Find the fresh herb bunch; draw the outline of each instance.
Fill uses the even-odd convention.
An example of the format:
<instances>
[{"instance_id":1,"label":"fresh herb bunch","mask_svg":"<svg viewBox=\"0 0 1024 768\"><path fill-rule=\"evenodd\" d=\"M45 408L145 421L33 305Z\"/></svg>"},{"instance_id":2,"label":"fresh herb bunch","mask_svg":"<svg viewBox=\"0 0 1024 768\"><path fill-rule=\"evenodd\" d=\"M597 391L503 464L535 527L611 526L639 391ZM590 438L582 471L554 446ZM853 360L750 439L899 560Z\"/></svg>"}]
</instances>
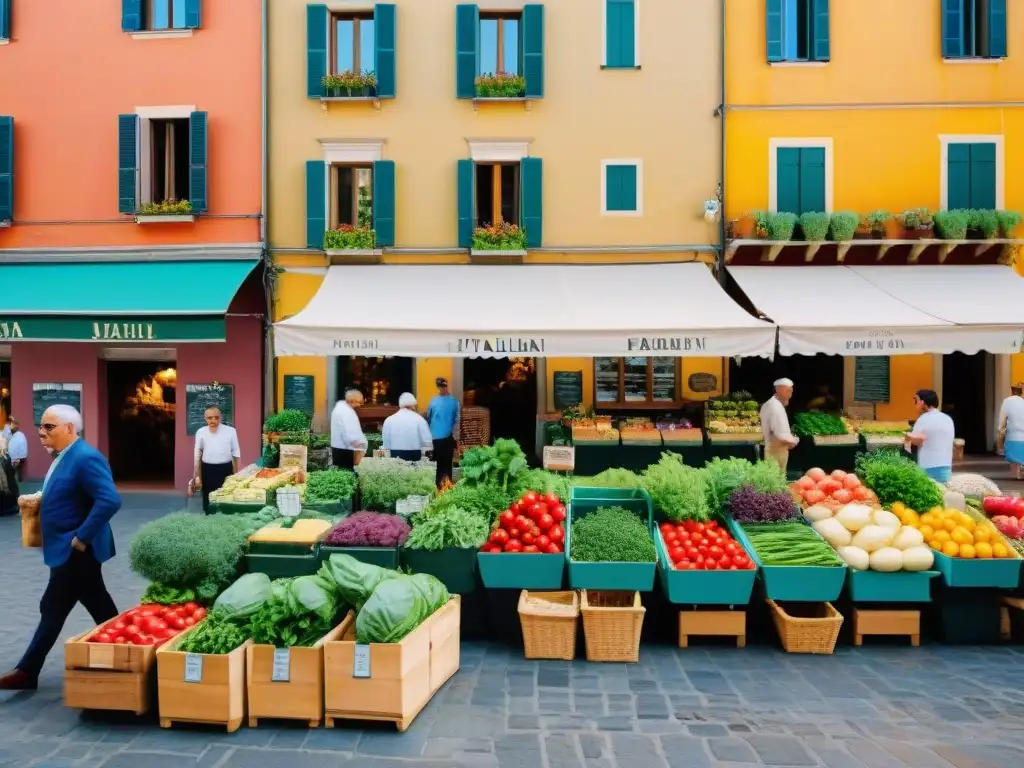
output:
<instances>
[{"instance_id":1,"label":"fresh herb bunch","mask_svg":"<svg viewBox=\"0 0 1024 768\"><path fill-rule=\"evenodd\" d=\"M436 490L434 465L409 462L394 458L364 458L357 467L358 482L361 493L362 504L367 510L386 511L394 511L397 501L413 495L432 496Z\"/></svg>"},{"instance_id":2,"label":"fresh herb bunch","mask_svg":"<svg viewBox=\"0 0 1024 768\"><path fill-rule=\"evenodd\" d=\"M881 505L886 508L898 501L915 510L927 510L944 504L944 493L912 459L895 450L880 449L875 451L859 454L856 460L856 474L862 480L863 484L875 492Z\"/></svg>"},{"instance_id":3,"label":"fresh herb bunch","mask_svg":"<svg viewBox=\"0 0 1024 768\"><path fill-rule=\"evenodd\" d=\"M708 506L713 511L720 511L727 507L732 493L745 482L753 465L748 460L740 458L730 458L724 459L716 457L705 464L704 473L706 481Z\"/></svg>"},{"instance_id":4,"label":"fresh herb bunch","mask_svg":"<svg viewBox=\"0 0 1024 768\"><path fill-rule=\"evenodd\" d=\"M577 487L614 488L643 488L643 481L642 477L631 470L620 468L609 468L591 477L574 477L572 484Z\"/></svg>"},{"instance_id":5,"label":"fresh herb bunch","mask_svg":"<svg viewBox=\"0 0 1024 768\"><path fill-rule=\"evenodd\" d=\"M284 409L267 417L263 427L265 433L297 432L308 431L310 424L310 419L304 412L296 409Z\"/></svg>"},{"instance_id":6,"label":"fresh herb bunch","mask_svg":"<svg viewBox=\"0 0 1024 768\"><path fill-rule=\"evenodd\" d=\"M526 457L516 440L499 438L490 446L479 446L469 449L462 457L459 464L463 481L472 484L493 484L505 490L509 489L511 480L528 466Z\"/></svg>"},{"instance_id":7,"label":"fresh herb bunch","mask_svg":"<svg viewBox=\"0 0 1024 768\"><path fill-rule=\"evenodd\" d=\"M785 473L775 461L759 461L751 465L744 480L743 484L748 485L763 493L787 491L789 486Z\"/></svg>"},{"instance_id":8,"label":"fresh herb bunch","mask_svg":"<svg viewBox=\"0 0 1024 768\"><path fill-rule=\"evenodd\" d=\"M518 498L528 491L533 491L539 494L553 493L562 499L569 499L572 485L566 476L540 469L524 469L516 475L509 488L512 498Z\"/></svg>"},{"instance_id":9,"label":"fresh herb bunch","mask_svg":"<svg viewBox=\"0 0 1024 768\"><path fill-rule=\"evenodd\" d=\"M350 471L333 467L325 470L312 471L307 474L305 500L310 503L336 502L349 499L353 496L357 484L355 474Z\"/></svg>"},{"instance_id":10,"label":"fresh herb bunch","mask_svg":"<svg viewBox=\"0 0 1024 768\"><path fill-rule=\"evenodd\" d=\"M401 546L410 535L410 526L404 519L394 514L360 511L337 524L324 539L323 543L329 546L368 546L391 547Z\"/></svg>"},{"instance_id":11,"label":"fresh herb bunch","mask_svg":"<svg viewBox=\"0 0 1024 768\"><path fill-rule=\"evenodd\" d=\"M153 583L147 587L140 601L142 605L154 604L167 605L173 605L191 602L200 602L196 593L193 589L172 587L157 583Z\"/></svg>"},{"instance_id":12,"label":"fresh herb bunch","mask_svg":"<svg viewBox=\"0 0 1024 768\"><path fill-rule=\"evenodd\" d=\"M571 558L578 562L619 562L628 563L656 561L655 547L647 526L635 513L620 507L604 507L575 520L571 529Z\"/></svg>"},{"instance_id":13,"label":"fresh herb bunch","mask_svg":"<svg viewBox=\"0 0 1024 768\"><path fill-rule=\"evenodd\" d=\"M431 516L418 515L413 518L413 528L405 543L405 547L411 549L435 551L447 548L478 549L486 540L490 532L490 525L481 517L457 507L449 507L444 510Z\"/></svg>"},{"instance_id":14,"label":"fresh herb bunch","mask_svg":"<svg viewBox=\"0 0 1024 768\"><path fill-rule=\"evenodd\" d=\"M276 506L267 505L256 512L249 512L229 515L225 514L217 514L208 517L227 525L236 526L243 530L246 540L254 532L277 520L282 516Z\"/></svg>"},{"instance_id":15,"label":"fresh herb bunch","mask_svg":"<svg viewBox=\"0 0 1024 768\"><path fill-rule=\"evenodd\" d=\"M655 506L662 511L667 518L674 522L689 520L704 522L711 519L712 513L707 500L707 483L704 475L701 471L683 464L681 456L673 452L663 452L658 464L653 464L644 471L644 486L650 495Z\"/></svg>"},{"instance_id":16,"label":"fresh herb bunch","mask_svg":"<svg viewBox=\"0 0 1024 768\"><path fill-rule=\"evenodd\" d=\"M833 414L820 412L804 412L796 414L794 420L793 433L798 437L831 436L848 434L848 429L844 421L838 416Z\"/></svg>"},{"instance_id":17,"label":"fresh herb bunch","mask_svg":"<svg viewBox=\"0 0 1024 768\"><path fill-rule=\"evenodd\" d=\"M255 643L283 648L312 646L333 628L335 617L340 610L338 585L322 574L274 581L271 585L269 597L251 617L249 627L250 633Z\"/></svg>"},{"instance_id":18,"label":"fresh herb bunch","mask_svg":"<svg viewBox=\"0 0 1024 768\"><path fill-rule=\"evenodd\" d=\"M234 622L215 613L211 613L186 635L176 650L186 653L219 655L229 653L244 644L248 638L246 632Z\"/></svg>"},{"instance_id":19,"label":"fresh herb bunch","mask_svg":"<svg viewBox=\"0 0 1024 768\"><path fill-rule=\"evenodd\" d=\"M452 508L457 508L481 518L489 527L497 515L511 504L513 497L498 487L489 484L473 485L461 482L435 497L417 517L421 521Z\"/></svg>"},{"instance_id":20,"label":"fresh herb bunch","mask_svg":"<svg viewBox=\"0 0 1024 768\"><path fill-rule=\"evenodd\" d=\"M788 491L762 492L750 486L743 486L733 491L729 500L729 506L733 519L741 523L773 523L793 520L797 518L797 512L792 495Z\"/></svg>"}]
</instances>

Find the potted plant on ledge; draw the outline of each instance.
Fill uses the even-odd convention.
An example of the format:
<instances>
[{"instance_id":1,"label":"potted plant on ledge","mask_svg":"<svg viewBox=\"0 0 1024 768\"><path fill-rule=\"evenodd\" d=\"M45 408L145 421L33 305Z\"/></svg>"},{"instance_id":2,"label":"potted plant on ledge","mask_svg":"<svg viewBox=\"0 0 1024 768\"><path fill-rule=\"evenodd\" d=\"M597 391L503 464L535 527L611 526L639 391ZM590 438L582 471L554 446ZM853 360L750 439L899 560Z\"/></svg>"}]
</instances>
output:
<instances>
[{"instance_id":1,"label":"potted plant on ledge","mask_svg":"<svg viewBox=\"0 0 1024 768\"><path fill-rule=\"evenodd\" d=\"M969 221L968 212L963 210L938 211L934 216L934 223L937 234L944 240L966 240Z\"/></svg>"},{"instance_id":2,"label":"potted plant on ledge","mask_svg":"<svg viewBox=\"0 0 1024 768\"><path fill-rule=\"evenodd\" d=\"M845 242L853 239L854 235L858 228L860 221L858 214L848 211L833 212L830 217L829 236L832 241L837 242Z\"/></svg>"},{"instance_id":3,"label":"potted plant on ledge","mask_svg":"<svg viewBox=\"0 0 1024 768\"><path fill-rule=\"evenodd\" d=\"M976 240L986 240L994 238L998 233L1000 229L998 217L995 210L985 209L973 209L967 211L968 223L967 239Z\"/></svg>"},{"instance_id":4,"label":"potted plant on ledge","mask_svg":"<svg viewBox=\"0 0 1024 768\"><path fill-rule=\"evenodd\" d=\"M871 239L887 239L889 232L889 225L893 218L892 214L883 210L878 210L870 213L865 216L865 222L869 230Z\"/></svg>"},{"instance_id":5,"label":"potted plant on ledge","mask_svg":"<svg viewBox=\"0 0 1024 768\"><path fill-rule=\"evenodd\" d=\"M196 220L191 201L170 199L161 202L150 202L142 203L135 217L137 223L166 223L191 222Z\"/></svg>"},{"instance_id":6,"label":"potted plant on ledge","mask_svg":"<svg viewBox=\"0 0 1024 768\"><path fill-rule=\"evenodd\" d=\"M370 71L360 71L348 70L338 74L328 74L322 78L321 83L325 98L370 98L376 95L377 80L375 74Z\"/></svg>"},{"instance_id":7,"label":"potted plant on ledge","mask_svg":"<svg viewBox=\"0 0 1024 768\"><path fill-rule=\"evenodd\" d=\"M899 216L899 222L903 228L903 237L910 240L927 239L932 238L934 221L931 211L926 206L913 209L908 209Z\"/></svg>"},{"instance_id":8,"label":"potted plant on ledge","mask_svg":"<svg viewBox=\"0 0 1024 768\"><path fill-rule=\"evenodd\" d=\"M343 224L336 228L325 232L323 248L328 253L336 251L373 251L375 247L375 232L368 227Z\"/></svg>"},{"instance_id":9,"label":"potted plant on ledge","mask_svg":"<svg viewBox=\"0 0 1024 768\"><path fill-rule=\"evenodd\" d=\"M472 251L481 251L498 252L512 254L521 254L526 252L526 235L525 230L517 225L503 222L486 227L479 227L474 230L471 247Z\"/></svg>"},{"instance_id":10,"label":"potted plant on ledge","mask_svg":"<svg viewBox=\"0 0 1024 768\"><path fill-rule=\"evenodd\" d=\"M999 237L1006 239L1013 239L1015 230L1021 224L1022 218L1021 214L1016 211L997 211L996 215L999 225Z\"/></svg>"},{"instance_id":11,"label":"potted plant on ledge","mask_svg":"<svg viewBox=\"0 0 1024 768\"><path fill-rule=\"evenodd\" d=\"M522 75L508 73L500 71L496 73L485 74L478 76L475 81L476 97L486 99L514 99L525 98L526 80Z\"/></svg>"}]
</instances>

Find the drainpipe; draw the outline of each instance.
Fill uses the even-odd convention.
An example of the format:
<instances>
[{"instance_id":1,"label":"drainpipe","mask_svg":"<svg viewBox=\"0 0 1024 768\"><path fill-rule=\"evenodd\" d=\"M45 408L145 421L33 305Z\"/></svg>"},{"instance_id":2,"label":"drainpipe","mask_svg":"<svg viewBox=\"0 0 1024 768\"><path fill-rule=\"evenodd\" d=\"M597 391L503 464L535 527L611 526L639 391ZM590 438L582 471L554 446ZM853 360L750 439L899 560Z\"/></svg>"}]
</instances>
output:
<instances>
[{"instance_id":1,"label":"drainpipe","mask_svg":"<svg viewBox=\"0 0 1024 768\"><path fill-rule=\"evenodd\" d=\"M269 40L268 0L262 0L261 5L261 196L260 241L263 247L264 271L264 287L266 314L265 323L264 384L263 410L265 416L273 412L275 404L276 362L274 351L272 328L273 312L273 297L277 279L269 252L267 219L268 209L268 124L269 74L268 70Z\"/></svg>"},{"instance_id":2,"label":"drainpipe","mask_svg":"<svg viewBox=\"0 0 1024 768\"><path fill-rule=\"evenodd\" d=\"M721 208L719 234L718 277L720 284L724 286L725 280L726 226L727 222L725 205L726 195L726 142L727 138L726 129L726 68L727 64L726 41L727 0L721 0L720 51L721 98L719 107L721 152L720 157L720 182L719 195Z\"/></svg>"}]
</instances>

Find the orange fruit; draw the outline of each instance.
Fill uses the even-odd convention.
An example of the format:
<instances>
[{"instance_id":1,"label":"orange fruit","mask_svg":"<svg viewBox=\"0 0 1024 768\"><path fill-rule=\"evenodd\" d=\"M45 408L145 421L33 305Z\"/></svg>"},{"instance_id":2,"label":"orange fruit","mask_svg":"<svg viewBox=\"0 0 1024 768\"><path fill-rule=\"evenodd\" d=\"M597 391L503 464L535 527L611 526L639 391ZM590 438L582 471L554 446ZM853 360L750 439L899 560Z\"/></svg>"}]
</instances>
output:
<instances>
[{"instance_id":1,"label":"orange fruit","mask_svg":"<svg viewBox=\"0 0 1024 768\"><path fill-rule=\"evenodd\" d=\"M993 556L997 558L1006 558L1011 556L1010 549L1007 545L1001 542L997 542L992 545Z\"/></svg>"},{"instance_id":2,"label":"orange fruit","mask_svg":"<svg viewBox=\"0 0 1024 768\"><path fill-rule=\"evenodd\" d=\"M974 559L976 555L975 547L971 544L962 544L959 549L959 557L965 559Z\"/></svg>"},{"instance_id":3,"label":"orange fruit","mask_svg":"<svg viewBox=\"0 0 1024 768\"><path fill-rule=\"evenodd\" d=\"M937 540L933 539L927 542L930 547L934 550L938 551L942 551L943 546L941 542Z\"/></svg>"},{"instance_id":4,"label":"orange fruit","mask_svg":"<svg viewBox=\"0 0 1024 768\"><path fill-rule=\"evenodd\" d=\"M935 532L933 528L929 525L921 525L918 530L920 531L926 541L930 541L933 537Z\"/></svg>"},{"instance_id":5,"label":"orange fruit","mask_svg":"<svg viewBox=\"0 0 1024 768\"><path fill-rule=\"evenodd\" d=\"M891 510L894 514L898 515L902 515L907 508L902 502L898 501L892 505Z\"/></svg>"},{"instance_id":6,"label":"orange fruit","mask_svg":"<svg viewBox=\"0 0 1024 768\"><path fill-rule=\"evenodd\" d=\"M951 538L950 534L947 530L943 529L938 529L935 533L935 539L940 542L944 544L950 542Z\"/></svg>"},{"instance_id":7,"label":"orange fruit","mask_svg":"<svg viewBox=\"0 0 1024 768\"><path fill-rule=\"evenodd\" d=\"M993 546L986 542L979 542L975 544L975 553L977 558L991 558L993 555Z\"/></svg>"},{"instance_id":8,"label":"orange fruit","mask_svg":"<svg viewBox=\"0 0 1024 768\"><path fill-rule=\"evenodd\" d=\"M943 520L942 526L946 531L951 532L958 527L958 521L952 517L948 517Z\"/></svg>"},{"instance_id":9,"label":"orange fruit","mask_svg":"<svg viewBox=\"0 0 1024 768\"><path fill-rule=\"evenodd\" d=\"M946 541L942 547L942 553L950 557L956 557L960 554L960 549L959 545L952 541ZM972 557L973 555L973 547L972 549Z\"/></svg>"},{"instance_id":10,"label":"orange fruit","mask_svg":"<svg viewBox=\"0 0 1024 768\"><path fill-rule=\"evenodd\" d=\"M987 526L983 525L977 527L974 531L974 539L976 543L987 543L991 541L992 537L992 530Z\"/></svg>"},{"instance_id":11,"label":"orange fruit","mask_svg":"<svg viewBox=\"0 0 1024 768\"><path fill-rule=\"evenodd\" d=\"M973 537L967 529L957 526L951 533L951 540L959 545L973 544Z\"/></svg>"}]
</instances>

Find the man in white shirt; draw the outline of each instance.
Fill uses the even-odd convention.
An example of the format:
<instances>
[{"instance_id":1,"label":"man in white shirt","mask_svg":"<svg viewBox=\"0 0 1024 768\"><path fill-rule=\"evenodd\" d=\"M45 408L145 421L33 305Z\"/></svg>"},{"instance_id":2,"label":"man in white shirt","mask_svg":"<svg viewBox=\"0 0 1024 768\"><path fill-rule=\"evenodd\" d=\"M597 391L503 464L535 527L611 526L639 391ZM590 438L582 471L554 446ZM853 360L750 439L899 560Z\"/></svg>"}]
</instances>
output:
<instances>
[{"instance_id":1,"label":"man in white shirt","mask_svg":"<svg viewBox=\"0 0 1024 768\"><path fill-rule=\"evenodd\" d=\"M1021 480L1021 467L1024 463L1024 383L1018 383L1011 388L1011 395L1003 401L997 421L997 444L998 452L1003 454L1010 465L1015 479Z\"/></svg>"},{"instance_id":2,"label":"man in white shirt","mask_svg":"<svg viewBox=\"0 0 1024 768\"><path fill-rule=\"evenodd\" d=\"M914 397L914 402L920 414L911 432L907 433L906 438L909 444L918 448L918 464L932 479L942 483L948 483L952 475L952 459L954 450L955 430L952 418L939 410L939 400L936 392L929 390L919 390Z\"/></svg>"},{"instance_id":3,"label":"man in white shirt","mask_svg":"<svg viewBox=\"0 0 1024 768\"><path fill-rule=\"evenodd\" d=\"M364 402L363 394L357 389L348 389L345 394L345 400L337 402L331 416L331 432L332 466L351 470L355 468L357 452L366 452L367 442L355 409L362 406Z\"/></svg>"},{"instance_id":4,"label":"man in white shirt","mask_svg":"<svg viewBox=\"0 0 1024 768\"><path fill-rule=\"evenodd\" d=\"M20 429L18 420L12 416L8 421L9 435L7 439L7 445L6 452L15 470L16 477L19 482L22 480L24 464L28 456L27 440L25 435Z\"/></svg>"},{"instance_id":5,"label":"man in white shirt","mask_svg":"<svg viewBox=\"0 0 1024 768\"><path fill-rule=\"evenodd\" d=\"M206 409L204 416L207 425L199 429L195 436L194 463L194 488L202 491L203 509L208 512L210 493L221 488L228 477L239 470L240 449L236 430L232 427L222 423L222 413L216 406Z\"/></svg>"},{"instance_id":6,"label":"man in white shirt","mask_svg":"<svg viewBox=\"0 0 1024 768\"><path fill-rule=\"evenodd\" d=\"M784 472L787 468L789 453L799 443L799 439L791 434L786 408L793 394L794 382L786 377L774 382L775 394L761 406L760 415L766 458L773 458Z\"/></svg>"},{"instance_id":7,"label":"man in white shirt","mask_svg":"<svg viewBox=\"0 0 1024 768\"><path fill-rule=\"evenodd\" d=\"M410 461L417 461L423 458L423 452L432 450L433 444L429 424L416 410L417 400L413 394L406 392L399 397L399 410L384 421L382 429L383 448L389 451L390 456Z\"/></svg>"}]
</instances>

